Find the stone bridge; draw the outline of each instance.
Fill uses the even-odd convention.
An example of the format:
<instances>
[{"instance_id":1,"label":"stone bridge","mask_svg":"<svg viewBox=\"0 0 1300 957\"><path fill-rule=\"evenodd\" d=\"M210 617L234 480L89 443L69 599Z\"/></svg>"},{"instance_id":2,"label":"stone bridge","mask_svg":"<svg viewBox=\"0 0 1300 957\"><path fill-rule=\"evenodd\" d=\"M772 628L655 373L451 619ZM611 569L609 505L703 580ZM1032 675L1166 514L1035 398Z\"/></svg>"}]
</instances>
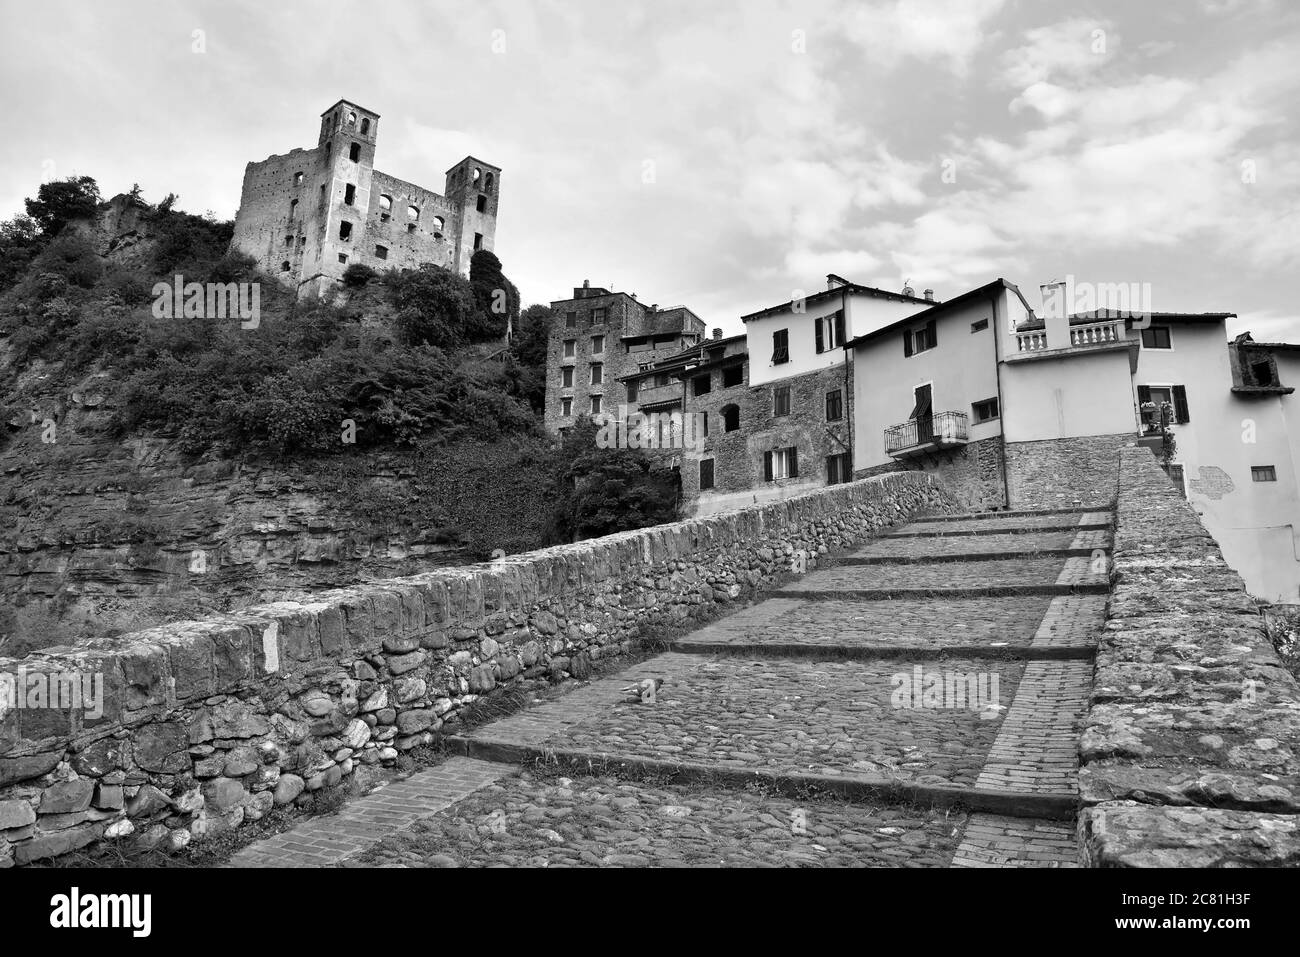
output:
<instances>
[{"instance_id":1,"label":"stone bridge","mask_svg":"<svg viewBox=\"0 0 1300 957\"><path fill-rule=\"evenodd\" d=\"M305 807L354 775L392 767L402 753L441 743L450 756L237 853L235 866L567 864L571 865L1096 866L1298 864L1296 758L1300 690L1275 656L1256 608L1206 532L1145 449L1123 449L1111 497L1073 510L963 515L933 476L897 472L755 508L318 596L312 604L282 603L0 663L30 688L55 675L101 675L104 709L15 707L0 717L0 862L24 863L134 833L174 847L261 819L278 804ZM495 721L466 723L466 710L566 679L559 690ZM662 686L628 694L628 684L662 678Z\"/></svg>"}]
</instances>

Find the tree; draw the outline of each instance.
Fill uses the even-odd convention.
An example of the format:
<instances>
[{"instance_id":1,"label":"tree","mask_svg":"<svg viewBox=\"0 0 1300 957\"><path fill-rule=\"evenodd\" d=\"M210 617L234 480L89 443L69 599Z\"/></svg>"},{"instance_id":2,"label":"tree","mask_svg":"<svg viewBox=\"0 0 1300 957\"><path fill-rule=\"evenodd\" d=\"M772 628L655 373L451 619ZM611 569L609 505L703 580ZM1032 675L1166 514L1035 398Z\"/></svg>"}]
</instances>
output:
<instances>
[{"instance_id":1,"label":"tree","mask_svg":"<svg viewBox=\"0 0 1300 957\"><path fill-rule=\"evenodd\" d=\"M58 232L70 221L85 218L93 214L102 200L95 180L87 175L44 183L40 186L35 199L29 198L25 200L26 212L35 220L46 237L52 236Z\"/></svg>"},{"instance_id":2,"label":"tree","mask_svg":"<svg viewBox=\"0 0 1300 957\"><path fill-rule=\"evenodd\" d=\"M520 393L537 412L544 410L546 378L547 348L553 313L549 306L539 304L530 306L521 313L510 348L518 367L518 386Z\"/></svg>"},{"instance_id":3,"label":"tree","mask_svg":"<svg viewBox=\"0 0 1300 957\"><path fill-rule=\"evenodd\" d=\"M601 449L596 443L597 427L589 420L583 420L567 434L558 453L558 468L553 495L556 505L548 536L552 542L568 542L675 521L678 490L677 473L665 469L653 470L649 456L636 449Z\"/></svg>"},{"instance_id":4,"label":"tree","mask_svg":"<svg viewBox=\"0 0 1300 957\"><path fill-rule=\"evenodd\" d=\"M41 247L39 224L30 216L21 214L10 220L0 222L0 292L14 285L21 278Z\"/></svg>"},{"instance_id":5,"label":"tree","mask_svg":"<svg viewBox=\"0 0 1300 957\"><path fill-rule=\"evenodd\" d=\"M519 295L517 289L504 275L499 258L490 250L478 250L473 254L470 264L470 284L473 292L478 320L469 332L474 341L484 341L503 337L513 329L519 317Z\"/></svg>"},{"instance_id":6,"label":"tree","mask_svg":"<svg viewBox=\"0 0 1300 957\"><path fill-rule=\"evenodd\" d=\"M428 344L442 349L455 348L465 342L465 330L474 312L474 301L469 284L460 276L432 264L426 264L415 270L407 270L397 274L391 286L391 299L397 310L397 327L403 342L408 345Z\"/></svg>"}]
</instances>

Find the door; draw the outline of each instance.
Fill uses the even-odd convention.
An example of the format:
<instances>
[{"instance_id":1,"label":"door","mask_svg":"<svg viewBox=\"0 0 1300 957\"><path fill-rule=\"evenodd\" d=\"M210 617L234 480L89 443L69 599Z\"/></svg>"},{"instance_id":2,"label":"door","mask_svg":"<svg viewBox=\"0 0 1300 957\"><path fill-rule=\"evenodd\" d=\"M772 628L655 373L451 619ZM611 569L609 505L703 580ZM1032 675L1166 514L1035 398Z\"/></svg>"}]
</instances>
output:
<instances>
[{"instance_id":1,"label":"door","mask_svg":"<svg viewBox=\"0 0 1300 957\"><path fill-rule=\"evenodd\" d=\"M916 403L911 418L916 421L917 444L924 444L930 442L933 437L933 426L931 385L927 384L916 388L914 392Z\"/></svg>"}]
</instances>

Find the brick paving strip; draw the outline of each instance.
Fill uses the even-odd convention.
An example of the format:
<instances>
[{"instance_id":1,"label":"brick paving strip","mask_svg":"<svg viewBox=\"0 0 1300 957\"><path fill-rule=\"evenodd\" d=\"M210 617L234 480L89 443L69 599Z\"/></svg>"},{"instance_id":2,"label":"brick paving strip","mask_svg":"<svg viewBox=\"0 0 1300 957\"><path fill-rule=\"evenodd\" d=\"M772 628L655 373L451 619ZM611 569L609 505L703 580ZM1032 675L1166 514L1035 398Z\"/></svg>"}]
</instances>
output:
<instances>
[{"instance_id":1,"label":"brick paving strip","mask_svg":"<svg viewBox=\"0 0 1300 957\"><path fill-rule=\"evenodd\" d=\"M336 813L311 819L287 831L250 845L234 855L227 866L233 867L320 867L337 865L388 836L406 830L418 822L452 806L481 788L514 772L506 765L460 757L454 757L439 765L387 785L361 798L346 804Z\"/></svg>"}]
</instances>

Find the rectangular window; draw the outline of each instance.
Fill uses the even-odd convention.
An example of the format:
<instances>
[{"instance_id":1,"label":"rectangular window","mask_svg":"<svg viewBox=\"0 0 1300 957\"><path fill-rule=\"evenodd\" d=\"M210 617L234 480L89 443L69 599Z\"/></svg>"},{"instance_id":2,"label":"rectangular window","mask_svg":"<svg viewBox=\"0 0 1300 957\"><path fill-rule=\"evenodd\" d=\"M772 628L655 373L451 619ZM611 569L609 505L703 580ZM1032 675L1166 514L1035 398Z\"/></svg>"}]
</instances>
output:
<instances>
[{"instance_id":1,"label":"rectangular window","mask_svg":"<svg viewBox=\"0 0 1300 957\"><path fill-rule=\"evenodd\" d=\"M1257 482L1277 482L1275 466L1260 466L1251 468L1252 481Z\"/></svg>"},{"instance_id":2,"label":"rectangular window","mask_svg":"<svg viewBox=\"0 0 1300 957\"><path fill-rule=\"evenodd\" d=\"M987 329L990 321L986 318L972 323L971 326L971 332L976 333Z\"/></svg>"},{"instance_id":3,"label":"rectangular window","mask_svg":"<svg viewBox=\"0 0 1300 957\"><path fill-rule=\"evenodd\" d=\"M631 380L626 383L628 402L633 403L637 402L638 388L639 384L637 380Z\"/></svg>"},{"instance_id":4,"label":"rectangular window","mask_svg":"<svg viewBox=\"0 0 1300 957\"><path fill-rule=\"evenodd\" d=\"M789 415L790 411L790 386L780 386L773 389L773 416L776 417Z\"/></svg>"},{"instance_id":5,"label":"rectangular window","mask_svg":"<svg viewBox=\"0 0 1300 957\"><path fill-rule=\"evenodd\" d=\"M826 456L826 463L827 485L846 483L852 480L851 471L851 459L849 453L841 453Z\"/></svg>"},{"instance_id":6,"label":"rectangular window","mask_svg":"<svg viewBox=\"0 0 1300 957\"><path fill-rule=\"evenodd\" d=\"M1141 344L1143 349L1153 349L1168 350L1172 348L1170 327L1165 326L1151 326L1141 330Z\"/></svg>"},{"instance_id":7,"label":"rectangular window","mask_svg":"<svg viewBox=\"0 0 1300 957\"><path fill-rule=\"evenodd\" d=\"M327 196L327 184L321 184L319 192L319 204L323 206L325 204Z\"/></svg>"},{"instance_id":8,"label":"rectangular window","mask_svg":"<svg viewBox=\"0 0 1300 957\"><path fill-rule=\"evenodd\" d=\"M352 229L352 224L345 221L340 223L339 238L342 241L346 241L350 240Z\"/></svg>"},{"instance_id":9,"label":"rectangular window","mask_svg":"<svg viewBox=\"0 0 1300 957\"><path fill-rule=\"evenodd\" d=\"M932 320L923 327L913 332L912 355L937 347L937 322Z\"/></svg>"},{"instance_id":10,"label":"rectangular window","mask_svg":"<svg viewBox=\"0 0 1300 957\"><path fill-rule=\"evenodd\" d=\"M565 313L565 324L566 328L571 329L576 328L577 320L577 316L576 312L570 311Z\"/></svg>"},{"instance_id":11,"label":"rectangular window","mask_svg":"<svg viewBox=\"0 0 1300 957\"><path fill-rule=\"evenodd\" d=\"M711 375L702 375L692 378L692 391L694 396L702 396L711 392Z\"/></svg>"},{"instance_id":12,"label":"rectangular window","mask_svg":"<svg viewBox=\"0 0 1300 957\"><path fill-rule=\"evenodd\" d=\"M572 405L573 401L572 397L563 397L561 400L561 415L567 417L572 415Z\"/></svg>"},{"instance_id":13,"label":"rectangular window","mask_svg":"<svg viewBox=\"0 0 1300 957\"><path fill-rule=\"evenodd\" d=\"M562 388L573 388L573 366L565 366L561 368L562 380Z\"/></svg>"},{"instance_id":14,"label":"rectangular window","mask_svg":"<svg viewBox=\"0 0 1300 957\"><path fill-rule=\"evenodd\" d=\"M1188 401L1185 387L1179 384L1171 386L1138 386L1138 397L1141 416L1149 431L1157 430L1161 420L1161 406L1168 402L1174 410L1169 424L1187 424L1190 420Z\"/></svg>"},{"instance_id":15,"label":"rectangular window","mask_svg":"<svg viewBox=\"0 0 1300 957\"><path fill-rule=\"evenodd\" d=\"M597 363L590 364L590 384L595 385L603 384L603 364Z\"/></svg>"},{"instance_id":16,"label":"rectangular window","mask_svg":"<svg viewBox=\"0 0 1300 957\"><path fill-rule=\"evenodd\" d=\"M783 329L773 332L773 351L772 364L781 364L789 361L788 337L788 330Z\"/></svg>"},{"instance_id":17,"label":"rectangular window","mask_svg":"<svg viewBox=\"0 0 1300 957\"><path fill-rule=\"evenodd\" d=\"M293 218L296 214L296 208L298 204L298 199L294 198L290 203L290 218Z\"/></svg>"},{"instance_id":18,"label":"rectangular window","mask_svg":"<svg viewBox=\"0 0 1300 957\"><path fill-rule=\"evenodd\" d=\"M360 144L356 143L352 143L350 146L349 157L352 162L358 162L360 158L361 150Z\"/></svg>"},{"instance_id":19,"label":"rectangular window","mask_svg":"<svg viewBox=\"0 0 1300 957\"><path fill-rule=\"evenodd\" d=\"M348 261L348 255L340 253L338 256L338 262L345 265Z\"/></svg>"},{"instance_id":20,"label":"rectangular window","mask_svg":"<svg viewBox=\"0 0 1300 957\"><path fill-rule=\"evenodd\" d=\"M590 411L593 415L601 413L602 409L602 396L598 394L590 396Z\"/></svg>"},{"instance_id":21,"label":"rectangular window","mask_svg":"<svg viewBox=\"0 0 1300 957\"><path fill-rule=\"evenodd\" d=\"M998 418L999 414L997 397L978 402L972 403L973 417L973 422L978 423Z\"/></svg>"},{"instance_id":22,"label":"rectangular window","mask_svg":"<svg viewBox=\"0 0 1300 957\"><path fill-rule=\"evenodd\" d=\"M388 251L387 247L380 245L376 245L375 250L375 255L377 259L383 260L387 260Z\"/></svg>"},{"instance_id":23,"label":"rectangular window","mask_svg":"<svg viewBox=\"0 0 1300 957\"><path fill-rule=\"evenodd\" d=\"M355 195L355 184L346 184L345 189L344 202L348 205L354 205Z\"/></svg>"},{"instance_id":24,"label":"rectangular window","mask_svg":"<svg viewBox=\"0 0 1300 957\"><path fill-rule=\"evenodd\" d=\"M840 421L843 417L843 395L842 390L838 389L826 393L825 400L826 421L831 422Z\"/></svg>"},{"instance_id":25,"label":"rectangular window","mask_svg":"<svg viewBox=\"0 0 1300 957\"><path fill-rule=\"evenodd\" d=\"M714 485L714 459L704 459L699 462L699 489L702 491L713 489Z\"/></svg>"},{"instance_id":26,"label":"rectangular window","mask_svg":"<svg viewBox=\"0 0 1300 957\"><path fill-rule=\"evenodd\" d=\"M844 312L840 310L830 315L818 318L815 322L815 328L816 352L820 354L842 346L844 341Z\"/></svg>"},{"instance_id":27,"label":"rectangular window","mask_svg":"<svg viewBox=\"0 0 1300 957\"><path fill-rule=\"evenodd\" d=\"M724 369L722 375L723 388L741 385L743 382L743 366L739 365L734 365Z\"/></svg>"},{"instance_id":28,"label":"rectangular window","mask_svg":"<svg viewBox=\"0 0 1300 957\"><path fill-rule=\"evenodd\" d=\"M563 354L564 358L572 358L575 356L576 340L565 340L563 344Z\"/></svg>"},{"instance_id":29,"label":"rectangular window","mask_svg":"<svg viewBox=\"0 0 1300 957\"><path fill-rule=\"evenodd\" d=\"M475 251L482 249L483 237L481 233L475 233L474 238L474 243L473 247Z\"/></svg>"},{"instance_id":30,"label":"rectangular window","mask_svg":"<svg viewBox=\"0 0 1300 957\"><path fill-rule=\"evenodd\" d=\"M486 211L486 205L487 203L486 196L480 195L477 199L477 211L481 213Z\"/></svg>"},{"instance_id":31,"label":"rectangular window","mask_svg":"<svg viewBox=\"0 0 1300 957\"><path fill-rule=\"evenodd\" d=\"M779 479L794 478L798 477L797 450L793 447L769 451L764 454L764 475L765 481L774 481Z\"/></svg>"},{"instance_id":32,"label":"rectangular window","mask_svg":"<svg viewBox=\"0 0 1300 957\"><path fill-rule=\"evenodd\" d=\"M294 237L292 234L285 236L285 246L288 247L292 246Z\"/></svg>"},{"instance_id":33,"label":"rectangular window","mask_svg":"<svg viewBox=\"0 0 1300 957\"><path fill-rule=\"evenodd\" d=\"M606 307L600 307L591 309L591 321L594 323L603 323L607 321L607 313L608 311Z\"/></svg>"},{"instance_id":34,"label":"rectangular window","mask_svg":"<svg viewBox=\"0 0 1300 957\"><path fill-rule=\"evenodd\" d=\"M605 347L605 336L593 336L591 339L591 351L593 355L603 354Z\"/></svg>"}]
</instances>

